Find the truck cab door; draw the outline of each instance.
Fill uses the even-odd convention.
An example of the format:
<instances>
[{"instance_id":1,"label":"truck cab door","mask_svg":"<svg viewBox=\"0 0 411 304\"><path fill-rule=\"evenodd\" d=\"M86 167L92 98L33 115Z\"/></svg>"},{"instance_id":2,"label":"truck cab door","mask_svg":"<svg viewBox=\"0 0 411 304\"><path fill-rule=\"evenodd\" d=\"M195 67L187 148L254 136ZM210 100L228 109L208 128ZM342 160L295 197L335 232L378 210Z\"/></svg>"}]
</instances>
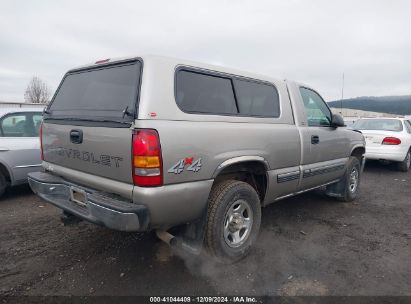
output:
<instances>
[{"instance_id":1,"label":"truck cab door","mask_svg":"<svg viewBox=\"0 0 411 304\"><path fill-rule=\"evenodd\" d=\"M304 87L299 87L300 92L304 106L305 124L300 127L302 146L302 150L301 165L302 173L300 181L299 190L305 190L337 180L343 176L345 171L345 166L348 160L348 152L349 142L348 138L345 134L344 130L337 128L331 126L332 116L332 112L318 93L311 89Z\"/></svg>"}]
</instances>

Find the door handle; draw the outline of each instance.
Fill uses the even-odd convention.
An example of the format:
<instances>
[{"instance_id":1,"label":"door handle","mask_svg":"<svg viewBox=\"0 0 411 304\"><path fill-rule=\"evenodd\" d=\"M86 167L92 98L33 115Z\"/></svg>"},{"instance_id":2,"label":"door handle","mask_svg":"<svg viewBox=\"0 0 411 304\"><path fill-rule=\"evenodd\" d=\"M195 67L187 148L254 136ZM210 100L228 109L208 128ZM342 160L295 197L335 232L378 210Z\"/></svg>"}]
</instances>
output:
<instances>
[{"instance_id":1,"label":"door handle","mask_svg":"<svg viewBox=\"0 0 411 304\"><path fill-rule=\"evenodd\" d=\"M311 144L318 144L320 141L319 136L317 135L312 135L311 138Z\"/></svg>"},{"instance_id":2,"label":"door handle","mask_svg":"<svg viewBox=\"0 0 411 304\"><path fill-rule=\"evenodd\" d=\"M6 152L10 150L11 149L5 148L0 147L0 152Z\"/></svg>"},{"instance_id":3,"label":"door handle","mask_svg":"<svg viewBox=\"0 0 411 304\"><path fill-rule=\"evenodd\" d=\"M70 133L70 141L75 144L79 144L82 143L83 139L83 134L82 130L71 130Z\"/></svg>"}]
</instances>

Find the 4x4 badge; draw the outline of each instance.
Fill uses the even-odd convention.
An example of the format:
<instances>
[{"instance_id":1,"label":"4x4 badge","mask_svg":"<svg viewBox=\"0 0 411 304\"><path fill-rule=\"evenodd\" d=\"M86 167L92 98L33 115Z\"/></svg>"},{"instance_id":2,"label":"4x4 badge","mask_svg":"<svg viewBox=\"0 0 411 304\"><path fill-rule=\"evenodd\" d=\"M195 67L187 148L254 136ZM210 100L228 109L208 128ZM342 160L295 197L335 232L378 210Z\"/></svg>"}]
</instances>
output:
<instances>
[{"instance_id":1,"label":"4x4 badge","mask_svg":"<svg viewBox=\"0 0 411 304\"><path fill-rule=\"evenodd\" d=\"M198 172L201 168L202 164L201 163L201 158L196 159L195 162L193 157L187 157L185 158L180 160L172 167L168 170L168 174L169 173L179 174L185 170L195 172ZM190 165L189 166L185 169L186 165Z\"/></svg>"}]
</instances>

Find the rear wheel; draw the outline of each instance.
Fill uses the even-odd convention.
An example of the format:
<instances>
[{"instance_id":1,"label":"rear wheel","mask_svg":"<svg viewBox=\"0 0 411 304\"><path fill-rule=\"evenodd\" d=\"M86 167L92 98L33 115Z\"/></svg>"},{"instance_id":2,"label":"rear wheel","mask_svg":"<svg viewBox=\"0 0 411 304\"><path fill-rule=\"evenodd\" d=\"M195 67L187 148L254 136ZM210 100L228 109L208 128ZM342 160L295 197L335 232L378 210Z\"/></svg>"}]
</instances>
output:
<instances>
[{"instance_id":1,"label":"rear wheel","mask_svg":"<svg viewBox=\"0 0 411 304\"><path fill-rule=\"evenodd\" d=\"M261 219L261 212L260 201L257 193L253 187L244 182L233 180L227 180L221 182L214 186L209 198L208 212L206 225L205 242L205 246L208 252L222 262L228 263L237 261L246 256L250 250L258 235Z\"/></svg>"},{"instance_id":2,"label":"rear wheel","mask_svg":"<svg viewBox=\"0 0 411 304\"><path fill-rule=\"evenodd\" d=\"M402 171L403 172L408 172L411 166L411 150L409 150L404 160L403 161L398 163L397 166L398 170Z\"/></svg>"}]
</instances>

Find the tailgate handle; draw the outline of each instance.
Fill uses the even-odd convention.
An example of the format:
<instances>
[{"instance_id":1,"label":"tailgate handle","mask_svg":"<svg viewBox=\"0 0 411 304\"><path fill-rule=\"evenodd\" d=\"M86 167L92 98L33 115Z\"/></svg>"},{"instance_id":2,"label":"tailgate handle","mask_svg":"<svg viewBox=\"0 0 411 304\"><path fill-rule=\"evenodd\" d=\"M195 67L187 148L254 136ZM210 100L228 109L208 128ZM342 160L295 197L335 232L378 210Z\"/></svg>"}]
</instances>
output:
<instances>
[{"instance_id":1,"label":"tailgate handle","mask_svg":"<svg viewBox=\"0 0 411 304\"><path fill-rule=\"evenodd\" d=\"M70 138L71 142L75 144L79 144L82 143L83 139L83 134L82 130L71 130L70 133Z\"/></svg>"}]
</instances>

